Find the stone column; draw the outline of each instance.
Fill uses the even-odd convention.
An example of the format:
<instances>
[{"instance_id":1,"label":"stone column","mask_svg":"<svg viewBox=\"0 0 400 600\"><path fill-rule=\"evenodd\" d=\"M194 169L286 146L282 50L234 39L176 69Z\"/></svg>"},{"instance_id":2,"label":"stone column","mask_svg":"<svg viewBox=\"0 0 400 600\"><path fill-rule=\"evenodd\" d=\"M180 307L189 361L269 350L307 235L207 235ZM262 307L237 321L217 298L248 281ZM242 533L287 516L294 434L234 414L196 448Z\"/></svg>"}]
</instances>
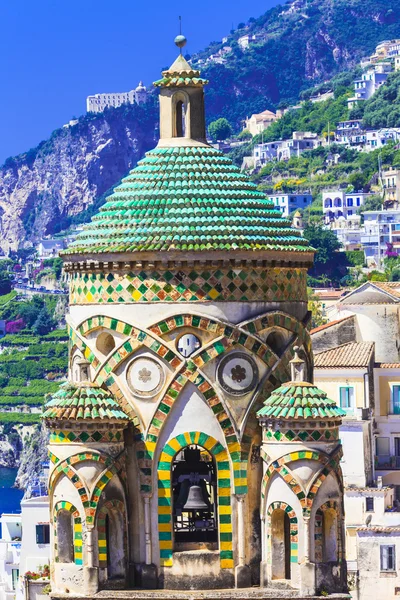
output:
<instances>
[{"instance_id":1,"label":"stone column","mask_svg":"<svg viewBox=\"0 0 400 600\"><path fill-rule=\"evenodd\" d=\"M244 510L245 495L241 494L236 494L237 506L237 529L238 551L238 563L235 569L235 586L238 588L242 588L251 587L251 575L250 568L245 563L245 533Z\"/></svg>"},{"instance_id":2,"label":"stone column","mask_svg":"<svg viewBox=\"0 0 400 600\"><path fill-rule=\"evenodd\" d=\"M99 589L99 582L98 569L95 565L95 553L96 549L94 545L94 532L93 528L88 528L86 532L86 564L84 567L84 581L85 593L89 595L97 593Z\"/></svg>"},{"instance_id":3,"label":"stone column","mask_svg":"<svg viewBox=\"0 0 400 600\"><path fill-rule=\"evenodd\" d=\"M308 514L303 516L304 537L303 554L303 558L300 564L301 585L300 590L302 594L312 596L316 594L316 589L315 564L310 562L310 515Z\"/></svg>"},{"instance_id":4,"label":"stone column","mask_svg":"<svg viewBox=\"0 0 400 600\"><path fill-rule=\"evenodd\" d=\"M260 587L267 587L268 581L267 563L266 548L266 537L265 526L266 528L265 519L265 515L261 515L261 552L260 575Z\"/></svg>"},{"instance_id":5,"label":"stone column","mask_svg":"<svg viewBox=\"0 0 400 600\"><path fill-rule=\"evenodd\" d=\"M140 565L140 583L142 588L147 589L156 589L158 585L157 569L156 565L152 563L152 553L151 530L151 494L143 494L144 520L145 548L145 562Z\"/></svg>"}]
</instances>

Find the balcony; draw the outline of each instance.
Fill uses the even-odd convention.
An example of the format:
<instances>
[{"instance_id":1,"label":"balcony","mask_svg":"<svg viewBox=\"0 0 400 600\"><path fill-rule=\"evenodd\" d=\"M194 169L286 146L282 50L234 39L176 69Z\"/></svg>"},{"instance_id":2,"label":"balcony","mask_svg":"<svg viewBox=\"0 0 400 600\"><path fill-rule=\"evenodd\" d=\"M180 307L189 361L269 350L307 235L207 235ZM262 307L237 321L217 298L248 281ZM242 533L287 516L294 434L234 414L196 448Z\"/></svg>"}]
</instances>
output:
<instances>
[{"instance_id":1,"label":"balcony","mask_svg":"<svg viewBox=\"0 0 400 600\"><path fill-rule=\"evenodd\" d=\"M376 455L375 458L375 465L376 469L391 470L396 470L400 469L400 456L384 455Z\"/></svg>"}]
</instances>

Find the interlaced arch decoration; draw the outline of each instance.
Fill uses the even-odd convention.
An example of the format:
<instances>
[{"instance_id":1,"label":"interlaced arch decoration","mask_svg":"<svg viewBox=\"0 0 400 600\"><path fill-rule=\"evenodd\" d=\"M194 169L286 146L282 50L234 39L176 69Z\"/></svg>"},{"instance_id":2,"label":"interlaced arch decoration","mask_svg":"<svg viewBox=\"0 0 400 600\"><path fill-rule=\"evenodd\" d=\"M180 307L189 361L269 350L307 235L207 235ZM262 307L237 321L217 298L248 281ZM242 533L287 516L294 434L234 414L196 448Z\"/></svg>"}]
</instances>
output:
<instances>
[{"instance_id":1,"label":"interlaced arch decoration","mask_svg":"<svg viewBox=\"0 0 400 600\"><path fill-rule=\"evenodd\" d=\"M98 560L100 568L107 568L107 560L108 550L107 543L106 520L107 515L113 510L118 511L122 516L124 526L123 533L124 556L128 556L127 547L127 533L125 505L121 500L117 500L107 500L101 507L96 516L96 525L98 540Z\"/></svg>"},{"instance_id":2,"label":"interlaced arch decoration","mask_svg":"<svg viewBox=\"0 0 400 600\"><path fill-rule=\"evenodd\" d=\"M276 501L269 505L267 512L267 561L270 565L272 561L272 514L274 510L282 510L286 512L289 518L290 526L290 563L298 563L298 520L295 512L291 506L284 502Z\"/></svg>"},{"instance_id":3,"label":"interlaced arch decoration","mask_svg":"<svg viewBox=\"0 0 400 600\"><path fill-rule=\"evenodd\" d=\"M242 424L241 436L223 400L217 393L202 371L204 365L238 344L257 356L266 366L278 384L289 379L289 362L293 355L293 343L310 348L309 335L305 322L301 323L293 317L281 311L272 311L252 321L248 321L238 325L227 324L204 316L189 314L179 314L150 326L147 330L142 330L123 321L102 315L87 319L78 326L76 332L71 331L71 339L96 369L96 380L100 385L104 384L114 395L122 407L131 417L136 428L134 434L137 445L137 458L139 469L141 492L150 494L152 487L152 462L159 435L171 409L186 383L190 381L196 385L205 398L220 424L226 440L227 448L234 462L236 471L235 482L241 480L239 493L247 493L247 463L252 440L259 424L251 412L255 410L254 403L249 409ZM176 372L161 399L146 433L128 401L124 397L113 373L124 360L141 345L145 345L169 363ZM180 327L194 327L218 336L186 361L162 341L162 336ZM104 362L95 356L83 339L88 333L102 326L118 332L128 337ZM280 358L257 335L263 328L274 325L281 327L293 334L293 341ZM272 390L274 386L266 381L264 387L264 394ZM254 402L258 400L255 394Z\"/></svg>"},{"instance_id":4,"label":"interlaced arch decoration","mask_svg":"<svg viewBox=\"0 0 400 600\"><path fill-rule=\"evenodd\" d=\"M173 564L173 530L171 484L171 474L172 462L177 452L192 444L198 445L206 449L215 458L217 475L218 520L220 563L222 569L230 569L234 567L233 557L232 526L231 489L231 476L229 455L226 449L213 437L197 431L181 434L168 441L162 451L159 459L157 476L158 484L158 522L160 557L160 566L169 567Z\"/></svg>"},{"instance_id":5,"label":"interlaced arch decoration","mask_svg":"<svg viewBox=\"0 0 400 600\"><path fill-rule=\"evenodd\" d=\"M53 511L54 541L55 561L59 562L58 552L57 529L57 521L59 512L65 510L72 514L73 521L73 534L74 556L74 563L77 565L83 565L83 549L82 526L82 520L79 512L73 504L67 501L60 501L56 503Z\"/></svg>"},{"instance_id":6,"label":"interlaced arch decoration","mask_svg":"<svg viewBox=\"0 0 400 600\"><path fill-rule=\"evenodd\" d=\"M261 486L261 514L265 513L265 505L267 494L267 488L272 476L276 472L281 476L297 497L302 507L305 516L309 515L316 495L322 483L330 473L336 474L342 454L342 449L340 445L330 456L322 452L309 450L297 451L288 454L278 459L271 462L268 466L263 478ZM307 490L286 465L291 462L304 459L317 461L321 463L321 467L315 475Z\"/></svg>"},{"instance_id":7,"label":"interlaced arch decoration","mask_svg":"<svg viewBox=\"0 0 400 600\"><path fill-rule=\"evenodd\" d=\"M123 452L114 459L99 453L89 452L84 452L69 457L58 464L51 474L50 478L49 489L54 492L57 480L64 473L77 489L81 500L85 514L86 522L89 527L93 525L101 494L108 483L115 475L125 483L125 453ZM91 494L77 472L72 465L85 461L96 461L104 465L105 469L100 473L94 485Z\"/></svg>"}]
</instances>

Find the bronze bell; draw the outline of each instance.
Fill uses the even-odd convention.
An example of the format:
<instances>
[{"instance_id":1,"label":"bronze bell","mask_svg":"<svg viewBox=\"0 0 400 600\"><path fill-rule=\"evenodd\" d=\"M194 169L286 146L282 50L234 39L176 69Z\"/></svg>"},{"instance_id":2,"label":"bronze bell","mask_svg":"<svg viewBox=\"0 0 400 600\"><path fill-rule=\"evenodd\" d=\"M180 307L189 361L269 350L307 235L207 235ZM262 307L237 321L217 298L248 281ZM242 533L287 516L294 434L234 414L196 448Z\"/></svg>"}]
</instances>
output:
<instances>
[{"instance_id":1,"label":"bronze bell","mask_svg":"<svg viewBox=\"0 0 400 600\"><path fill-rule=\"evenodd\" d=\"M209 510L209 504L204 500L202 488L198 485L192 485L189 490L187 500L182 510L185 511L200 511Z\"/></svg>"}]
</instances>

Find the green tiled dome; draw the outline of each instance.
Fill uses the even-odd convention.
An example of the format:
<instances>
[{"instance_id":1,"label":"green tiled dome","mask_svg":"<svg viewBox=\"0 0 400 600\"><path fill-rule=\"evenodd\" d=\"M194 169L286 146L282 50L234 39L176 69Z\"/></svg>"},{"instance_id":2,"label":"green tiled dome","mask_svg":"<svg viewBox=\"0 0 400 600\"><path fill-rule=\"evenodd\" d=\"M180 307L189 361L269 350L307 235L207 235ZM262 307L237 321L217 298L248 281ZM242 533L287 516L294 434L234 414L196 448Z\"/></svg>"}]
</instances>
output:
<instances>
[{"instance_id":1,"label":"green tiled dome","mask_svg":"<svg viewBox=\"0 0 400 600\"><path fill-rule=\"evenodd\" d=\"M43 419L52 420L73 420L77 421L82 420L109 420L128 421L129 417L122 411L119 405L110 393L95 384L85 383L80 383L72 384L68 382L60 386L59 390L51 396L50 400L46 403L42 417Z\"/></svg>"},{"instance_id":2,"label":"green tiled dome","mask_svg":"<svg viewBox=\"0 0 400 600\"><path fill-rule=\"evenodd\" d=\"M257 415L259 419L285 419L290 420L295 419L299 420L322 419L340 419L346 414L344 410L337 406L335 402L327 397L326 393L311 383L303 382L289 382L275 390L268 399L264 402L264 406L258 411Z\"/></svg>"},{"instance_id":3,"label":"green tiled dome","mask_svg":"<svg viewBox=\"0 0 400 600\"><path fill-rule=\"evenodd\" d=\"M304 252L312 250L298 231L291 228L291 224L239 169L221 152L209 146L158 147L148 153L119 185L101 208L99 212L62 254L107 253L155 251L243 250L247 251L264 250Z\"/></svg>"}]
</instances>

